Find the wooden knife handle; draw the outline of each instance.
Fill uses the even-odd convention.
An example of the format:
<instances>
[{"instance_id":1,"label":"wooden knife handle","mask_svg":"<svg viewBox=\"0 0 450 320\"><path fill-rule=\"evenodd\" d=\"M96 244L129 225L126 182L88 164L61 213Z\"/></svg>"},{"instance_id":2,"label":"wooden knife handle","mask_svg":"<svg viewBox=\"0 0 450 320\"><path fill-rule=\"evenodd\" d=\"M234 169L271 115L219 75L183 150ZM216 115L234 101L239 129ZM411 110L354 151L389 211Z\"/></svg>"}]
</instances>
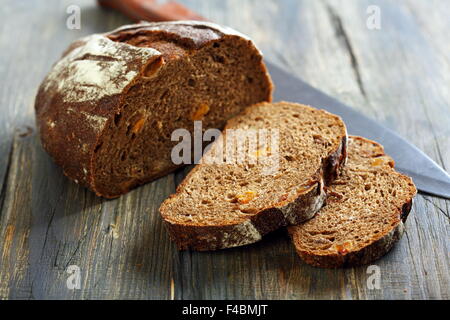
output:
<instances>
[{"instance_id":1,"label":"wooden knife handle","mask_svg":"<svg viewBox=\"0 0 450 320\"><path fill-rule=\"evenodd\" d=\"M164 21L187 20L196 20L205 21L207 20L189 9L183 5L173 1L158 3L161 1L153 0L98 0L98 4L103 7L111 8L124 14L128 17L136 21Z\"/></svg>"}]
</instances>

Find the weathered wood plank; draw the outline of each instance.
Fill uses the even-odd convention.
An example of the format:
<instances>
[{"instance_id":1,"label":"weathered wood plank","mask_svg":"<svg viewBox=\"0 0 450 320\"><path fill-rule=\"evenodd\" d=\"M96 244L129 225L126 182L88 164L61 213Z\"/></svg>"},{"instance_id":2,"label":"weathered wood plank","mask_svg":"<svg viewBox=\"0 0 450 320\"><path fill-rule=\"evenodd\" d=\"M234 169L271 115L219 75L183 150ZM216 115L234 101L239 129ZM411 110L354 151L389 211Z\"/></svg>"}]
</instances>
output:
<instances>
[{"instance_id":1,"label":"weathered wood plank","mask_svg":"<svg viewBox=\"0 0 450 320\"><path fill-rule=\"evenodd\" d=\"M66 9L72 2L7 1L2 12L0 30L1 63L0 114L0 255L0 298L104 299L108 298L161 299L255 299L386 299L449 298L449 201L419 195L407 224L407 234L390 254L376 263L381 269L381 290L368 290L366 267L341 270L321 270L304 265L296 255L285 232L281 229L255 245L212 253L178 252L168 238L157 212L159 205L183 178L187 169L144 186L116 200L108 201L97 197L66 179L41 148L35 134L20 137L26 126L33 126L33 101L37 86L51 65L71 41L86 34L105 31L128 22L125 18L113 12L98 9L92 1L78 1L82 9L82 30L69 30L65 27ZM230 25L252 36L268 58L325 91L384 123L410 139L444 167L450 168L449 70L448 43L448 4L441 1L354 1L350 2L294 0L200 1L182 1L211 20ZM382 16L382 30L374 31L366 29L367 5L379 5ZM80 266L82 283L80 290L69 290L66 285L68 265Z\"/></svg>"},{"instance_id":2,"label":"weathered wood plank","mask_svg":"<svg viewBox=\"0 0 450 320\"><path fill-rule=\"evenodd\" d=\"M368 5L376 4L380 6L382 21L381 30L376 31L365 29L365 19L341 19L354 49L354 54L359 62L361 76L369 103L382 112L375 115L386 124L406 136L445 168L450 164L450 137L443 135L438 136L434 133L447 131L450 120L449 103L446 97L448 90L443 71L448 66L431 47L416 21L409 13L407 8L415 6L411 3L401 2L398 6L386 1L358 2L359 6L341 6L335 1L328 1L338 17L354 17L360 15ZM448 218L437 209L445 209L449 202L434 199L426 201L424 197L419 196L407 226L407 245L408 251L403 254L399 264L388 266L388 270L398 270L389 277L396 281L397 274L409 274L413 276L409 280L413 286L407 288L412 298L436 298L448 296L450 279L449 275L448 246L443 239L448 238Z\"/></svg>"},{"instance_id":3,"label":"weathered wood plank","mask_svg":"<svg viewBox=\"0 0 450 320\"><path fill-rule=\"evenodd\" d=\"M27 282L26 278L28 263L28 238L30 230L31 220L31 201L32 159L31 155L34 143L29 137L23 139L16 135L13 139L12 148L8 171L8 181L4 184L5 191L3 207L0 217L0 253L0 298L8 297L10 294L21 290L14 286L14 282ZM27 296L29 292L20 292L18 295ZM30 288L29 284L25 287Z\"/></svg>"}]
</instances>

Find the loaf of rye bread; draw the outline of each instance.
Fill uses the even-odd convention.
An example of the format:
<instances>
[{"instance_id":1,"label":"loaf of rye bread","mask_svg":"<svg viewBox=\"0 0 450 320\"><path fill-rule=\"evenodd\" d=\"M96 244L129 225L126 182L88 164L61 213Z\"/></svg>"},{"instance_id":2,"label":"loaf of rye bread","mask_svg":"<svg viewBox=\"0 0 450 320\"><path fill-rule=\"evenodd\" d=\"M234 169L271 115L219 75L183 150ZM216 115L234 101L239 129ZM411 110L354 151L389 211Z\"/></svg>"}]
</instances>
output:
<instances>
[{"instance_id":1,"label":"loaf of rye bread","mask_svg":"<svg viewBox=\"0 0 450 320\"><path fill-rule=\"evenodd\" d=\"M221 139L217 140L203 157L203 163L196 166L179 186L176 193L168 198L159 208L172 240L176 243L179 249L212 250L239 246L257 242L264 235L283 226L300 223L312 217L323 205L325 198L325 186L335 179L346 159L346 143L347 137L345 125L338 116L306 106L284 102L271 104L263 103L250 107L227 123ZM269 129L271 133L278 132L278 146L274 148L270 139L265 139L265 143L250 143L249 133ZM242 145L241 162L216 163L208 160L224 154L226 159L233 156L234 151L237 155L238 146L232 146L239 141ZM265 170L276 168L272 172Z\"/></svg>"},{"instance_id":2,"label":"loaf of rye bread","mask_svg":"<svg viewBox=\"0 0 450 320\"><path fill-rule=\"evenodd\" d=\"M328 195L327 204L310 220L297 226L287 227L299 256L306 262L314 266L331 268L362 265L370 263L387 253L400 238L404 229L404 224L411 209L412 201L416 193L416 189L411 179L393 170L394 161L384 153L383 147L377 143L360 137L350 137L348 147L348 161L339 178L333 182L327 191Z\"/></svg>"},{"instance_id":3,"label":"loaf of rye bread","mask_svg":"<svg viewBox=\"0 0 450 320\"><path fill-rule=\"evenodd\" d=\"M117 197L134 187L162 176L177 168L171 159L171 149L177 142L171 142L171 134L177 127L193 131L194 120L202 120L203 130L210 128L223 128L227 120L252 104L271 100L272 84L259 51L249 39L233 30L207 22L179 21L178 22L144 23L122 27L109 33L92 35L74 42L66 51L41 84L36 98L35 107L37 122L43 146L68 177L94 191L97 195L109 198Z\"/></svg>"}]
</instances>

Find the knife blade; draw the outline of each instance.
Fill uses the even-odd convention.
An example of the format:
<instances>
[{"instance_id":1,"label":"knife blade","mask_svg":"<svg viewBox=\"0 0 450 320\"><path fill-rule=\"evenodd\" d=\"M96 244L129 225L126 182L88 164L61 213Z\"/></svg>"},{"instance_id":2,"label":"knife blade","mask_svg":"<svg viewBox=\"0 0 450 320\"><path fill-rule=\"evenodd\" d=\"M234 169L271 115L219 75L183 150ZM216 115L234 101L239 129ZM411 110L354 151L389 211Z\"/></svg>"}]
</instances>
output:
<instances>
[{"instance_id":1,"label":"knife blade","mask_svg":"<svg viewBox=\"0 0 450 320\"><path fill-rule=\"evenodd\" d=\"M444 198L450 199L450 175L445 171L429 157L423 152L392 130L383 126L375 121L308 84L304 81L294 76L271 63L266 61L266 64L275 86L274 100L282 100L294 102L298 102L320 108L340 116L346 124L349 134L362 136L376 141L380 143L384 146L386 153L390 155L395 161L397 170L411 177L419 190L419 191Z\"/></svg>"}]
</instances>

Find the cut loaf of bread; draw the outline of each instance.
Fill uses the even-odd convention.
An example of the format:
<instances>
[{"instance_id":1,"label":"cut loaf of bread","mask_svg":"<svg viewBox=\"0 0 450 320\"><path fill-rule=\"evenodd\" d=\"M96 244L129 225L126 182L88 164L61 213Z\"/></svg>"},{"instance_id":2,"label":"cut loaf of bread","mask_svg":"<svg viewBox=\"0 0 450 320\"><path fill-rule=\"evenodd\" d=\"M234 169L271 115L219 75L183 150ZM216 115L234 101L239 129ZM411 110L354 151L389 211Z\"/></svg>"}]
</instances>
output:
<instances>
[{"instance_id":1,"label":"cut loaf of bread","mask_svg":"<svg viewBox=\"0 0 450 320\"><path fill-rule=\"evenodd\" d=\"M345 125L339 117L324 111L301 105L284 102L271 104L264 103L249 107L241 114L228 122L221 138L216 141L201 160L205 161L194 168L177 189L176 193L168 198L159 208L171 238L180 249L212 250L240 246L256 242L269 232L286 225L297 224L311 218L322 207L325 197L324 187L336 178L346 158L346 143L347 137ZM227 147L234 148L232 141L241 142L245 155L241 162L214 164L204 160L226 153L226 157L231 157ZM272 141L277 140L274 136L264 142L258 141L257 148L246 139L251 131L268 130L272 133L278 132L278 147L273 149ZM272 173L265 170L276 168Z\"/></svg>"},{"instance_id":2,"label":"cut loaf of bread","mask_svg":"<svg viewBox=\"0 0 450 320\"><path fill-rule=\"evenodd\" d=\"M259 51L248 38L231 29L206 22L178 21L176 22L148 23L126 26L105 34L95 34L74 42L54 66L39 88L35 105L37 122L43 146L54 159L68 177L107 198L117 197L134 187L164 175L178 167L171 161L171 149L177 143L171 141L171 133L180 127L192 131L194 120L202 120L203 129L223 127L228 119L238 114L247 106L260 102L271 100L272 85Z\"/></svg>"},{"instance_id":3,"label":"cut loaf of bread","mask_svg":"<svg viewBox=\"0 0 450 320\"><path fill-rule=\"evenodd\" d=\"M377 143L360 137L350 137L348 147L348 161L341 175L327 190L328 196L327 204L318 212L314 218L300 225L287 227L298 254L305 262L314 266L331 268L361 265L370 263L387 253L400 238L404 229L404 225L412 204L412 200L416 193L416 189L411 179L393 170L394 161L384 153L383 147Z\"/></svg>"}]
</instances>

